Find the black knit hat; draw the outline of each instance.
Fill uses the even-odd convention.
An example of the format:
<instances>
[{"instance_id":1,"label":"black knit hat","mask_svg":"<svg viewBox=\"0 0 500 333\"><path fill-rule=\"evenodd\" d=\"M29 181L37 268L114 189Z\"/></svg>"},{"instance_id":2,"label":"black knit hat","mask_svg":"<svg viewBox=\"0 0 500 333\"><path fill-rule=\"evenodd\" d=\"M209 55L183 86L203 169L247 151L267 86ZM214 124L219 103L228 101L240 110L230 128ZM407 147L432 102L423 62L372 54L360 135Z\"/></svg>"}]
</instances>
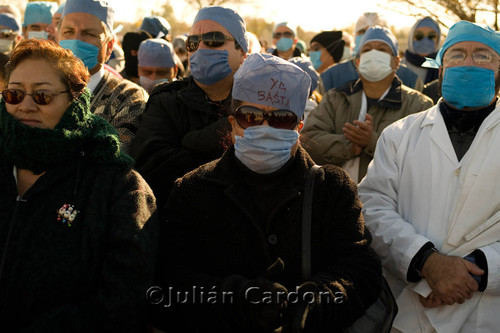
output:
<instances>
[{"instance_id":1,"label":"black knit hat","mask_svg":"<svg viewBox=\"0 0 500 333\"><path fill-rule=\"evenodd\" d=\"M316 42L326 48L333 58L335 62L339 62L342 57L345 43L342 39L342 31L325 31L318 34L312 38L311 43Z\"/></svg>"}]
</instances>

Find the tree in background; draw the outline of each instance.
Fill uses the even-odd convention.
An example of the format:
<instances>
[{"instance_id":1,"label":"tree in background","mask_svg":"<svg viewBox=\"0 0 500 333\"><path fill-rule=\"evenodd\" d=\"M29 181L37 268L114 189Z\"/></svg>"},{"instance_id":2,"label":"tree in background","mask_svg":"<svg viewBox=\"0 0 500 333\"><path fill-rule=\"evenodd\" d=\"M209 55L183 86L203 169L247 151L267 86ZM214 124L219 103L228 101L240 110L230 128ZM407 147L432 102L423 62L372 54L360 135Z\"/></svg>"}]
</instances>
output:
<instances>
[{"instance_id":1,"label":"tree in background","mask_svg":"<svg viewBox=\"0 0 500 333\"><path fill-rule=\"evenodd\" d=\"M248 2L247 0L184 0L187 4L191 6L198 11L199 10L204 7L209 6L222 6L223 4L231 2L231 4L242 4Z\"/></svg>"},{"instance_id":2,"label":"tree in background","mask_svg":"<svg viewBox=\"0 0 500 333\"><path fill-rule=\"evenodd\" d=\"M409 11L415 17L422 16L430 16L447 28L449 26L441 20L443 12L448 15L454 17L455 20L466 20L472 22L476 22L478 13L488 13L494 15L494 29L498 30L498 9L499 0L390 0L390 2L407 4L410 10L403 13L407 15ZM393 10L393 9L394 8L387 8Z\"/></svg>"}]
</instances>

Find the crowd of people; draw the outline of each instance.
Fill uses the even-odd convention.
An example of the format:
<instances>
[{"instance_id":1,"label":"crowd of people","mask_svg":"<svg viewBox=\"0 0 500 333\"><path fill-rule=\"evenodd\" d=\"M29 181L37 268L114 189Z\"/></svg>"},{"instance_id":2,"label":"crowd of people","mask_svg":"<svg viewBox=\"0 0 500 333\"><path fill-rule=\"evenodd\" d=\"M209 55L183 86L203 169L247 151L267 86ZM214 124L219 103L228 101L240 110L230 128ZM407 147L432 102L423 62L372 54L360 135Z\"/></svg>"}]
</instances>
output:
<instances>
[{"instance_id":1,"label":"crowd of people","mask_svg":"<svg viewBox=\"0 0 500 333\"><path fill-rule=\"evenodd\" d=\"M219 6L204 7L197 13L189 32L173 36L169 22L161 16L145 16L139 28L116 37L114 9L105 1L69 0L59 5L50 1L28 1L22 17L15 5L0 5L0 327L7 332L303 332L390 332L496 332L500 326L500 162L500 104L500 33L485 25L464 21L454 23L443 39L440 23L431 17L418 18L409 33L407 49L402 51L384 16L374 12L361 13L352 31L319 31L308 44L298 38L296 24L281 21L274 26L271 46L247 30L244 19L234 10ZM379 302L385 285L397 305L380 326L356 326Z\"/></svg>"}]
</instances>

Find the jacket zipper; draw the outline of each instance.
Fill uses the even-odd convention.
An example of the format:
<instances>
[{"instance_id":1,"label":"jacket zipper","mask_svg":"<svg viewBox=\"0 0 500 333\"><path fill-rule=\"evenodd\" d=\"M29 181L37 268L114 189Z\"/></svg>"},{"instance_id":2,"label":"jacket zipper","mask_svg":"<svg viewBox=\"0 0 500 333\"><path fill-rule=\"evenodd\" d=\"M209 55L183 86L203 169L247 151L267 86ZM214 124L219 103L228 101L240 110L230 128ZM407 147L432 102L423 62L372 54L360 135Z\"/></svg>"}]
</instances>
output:
<instances>
[{"instance_id":1,"label":"jacket zipper","mask_svg":"<svg viewBox=\"0 0 500 333\"><path fill-rule=\"evenodd\" d=\"M10 223L9 229L5 243L1 261L0 266L0 282L2 281L7 255L8 246L10 241L11 236L18 212L19 206L20 206L20 202L28 202L20 195L19 194L16 198L16 205L15 207L13 216ZM6 302L2 306L2 312L5 310ZM6 290L5 298L5 302L7 299L7 296L8 290Z\"/></svg>"}]
</instances>

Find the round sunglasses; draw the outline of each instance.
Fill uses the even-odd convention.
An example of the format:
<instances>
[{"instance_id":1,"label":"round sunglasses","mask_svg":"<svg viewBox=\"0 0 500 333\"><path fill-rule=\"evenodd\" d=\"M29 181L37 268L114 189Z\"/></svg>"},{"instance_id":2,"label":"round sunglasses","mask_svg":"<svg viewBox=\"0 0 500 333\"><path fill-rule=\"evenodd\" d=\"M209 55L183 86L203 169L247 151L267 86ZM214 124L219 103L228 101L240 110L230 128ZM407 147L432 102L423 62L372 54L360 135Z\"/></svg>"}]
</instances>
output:
<instances>
[{"instance_id":1,"label":"round sunglasses","mask_svg":"<svg viewBox=\"0 0 500 333\"><path fill-rule=\"evenodd\" d=\"M224 33L219 31L215 31L209 32L203 34L195 35L191 35L187 37L186 44L186 50L189 52L195 52L198 48L201 41L206 46L210 48L215 48L223 46L225 44L226 40L230 41L234 41L236 40L232 37L224 35Z\"/></svg>"},{"instance_id":2,"label":"round sunglasses","mask_svg":"<svg viewBox=\"0 0 500 333\"><path fill-rule=\"evenodd\" d=\"M34 91L30 94L28 94L23 91L15 89L6 89L2 91L2 97L6 103L15 105L21 103L26 95L31 96L36 104L41 105L47 105L51 103L55 96L64 93L70 93L70 91L62 91L58 93L51 93L44 91L40 90Z\"/></svg>"},{"instance_id":3,"label":"round sunglasses","mask_svg":"<svg viewBox=\"0 0 500 333\"><path fill-rule=\"evenodd\" d=\"M298 125L298 118L296 114L291 111L287 110L264 111L255 107L245 105L237 108L234 116L239 126L244 129L253 126L261 125L266 120L270 126L279 129L287 129L292 130Z\"/></svg>"}]
</instances>

